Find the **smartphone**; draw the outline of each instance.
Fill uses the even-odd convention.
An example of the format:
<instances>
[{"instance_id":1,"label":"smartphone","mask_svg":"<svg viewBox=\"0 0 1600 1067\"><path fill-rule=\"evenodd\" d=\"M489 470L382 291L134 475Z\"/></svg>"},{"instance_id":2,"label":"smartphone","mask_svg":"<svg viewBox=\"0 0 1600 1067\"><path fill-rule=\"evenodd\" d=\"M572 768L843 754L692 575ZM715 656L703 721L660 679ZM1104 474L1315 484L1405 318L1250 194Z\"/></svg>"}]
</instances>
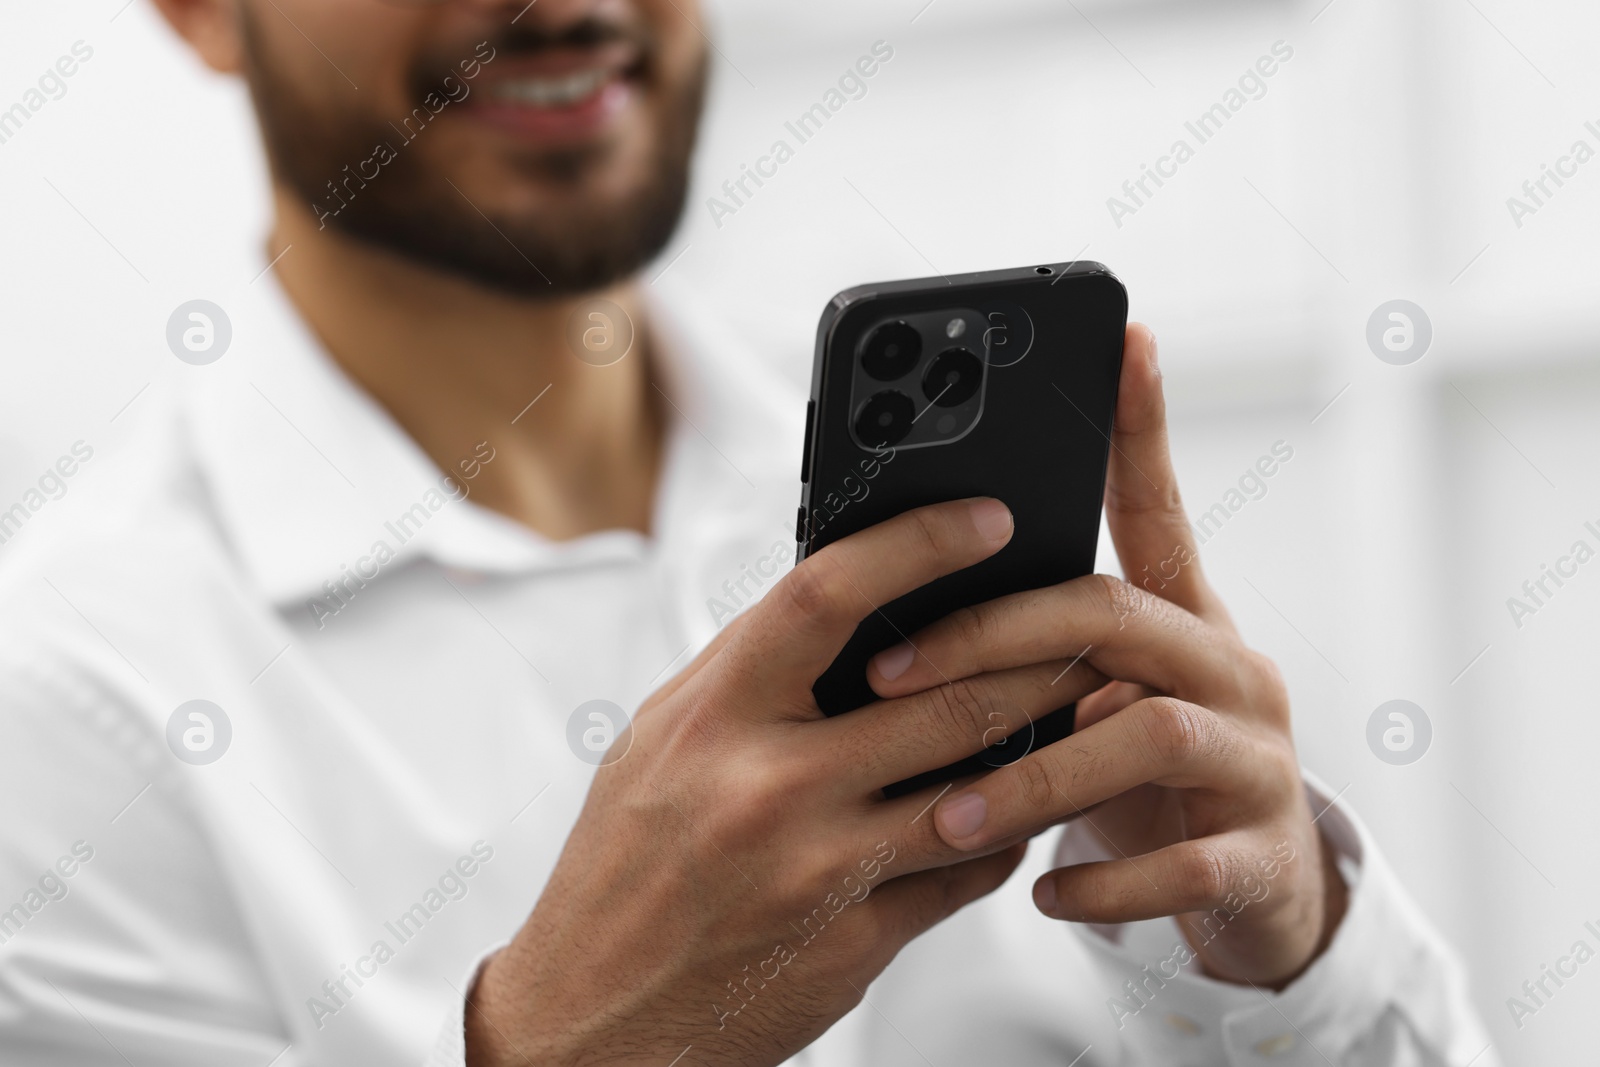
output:
<instances>
[{"instance_id":1,"label":"smartphone","mask_svg":"<svg viewBox=\"0 0 1600 1067\"><path fill-rule=\"evenodd\" d=\"M863 621L836 660L813 684L817 704L829 716L849 712L877 699L865 677L870 658L956 609L1077 578L1093 571L1127 315L1126 290L1102 263L1080 261L860 286L835 295L820 319L802 465L803 488L796 529L797 562L826 545L915 507L978 495L1001 499L1014 515L1014 537L998 554L879 607ZM1009 763L1072 732L1075 707L1071 703L1033 722L999 715L965 760L885 787L893 796Z\"/></svg>"}]
</instances>

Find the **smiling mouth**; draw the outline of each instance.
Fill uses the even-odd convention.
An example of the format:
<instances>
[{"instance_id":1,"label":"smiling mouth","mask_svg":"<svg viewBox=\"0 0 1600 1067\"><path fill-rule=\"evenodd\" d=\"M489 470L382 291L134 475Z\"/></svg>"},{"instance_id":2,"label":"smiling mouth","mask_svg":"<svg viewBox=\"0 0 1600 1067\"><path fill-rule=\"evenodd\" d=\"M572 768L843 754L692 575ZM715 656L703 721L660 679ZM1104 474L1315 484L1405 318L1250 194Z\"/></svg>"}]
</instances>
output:
<instances>
[{"instance_id":1,"label":"smiling mouth","mask_svg":"<svg viewBox=\"0 0 1600 1067\"><path fill-rule=\"evenodd\" d=\"M610 66L589 69L558 77L527 77L504 80L490 87L487 94L489 100L502 105L550 108L574 107L595 97L611 82L619 80L624 73Z\"/></svg>"},{"instance_id":2,"label":"smiling mouth","mask_svg":"<svg viewBox=\"0 0 1600 1067\"><path fill-rule=\"evenodd\" d=\"M536 54L503 57L468 104L468 113L483 123L523 143L550 146L573 146L606 136L638 102L645 83L648 63L644 50L625 42L609 42L599 46L555 49Z\"/></svg>"}]
</instances>

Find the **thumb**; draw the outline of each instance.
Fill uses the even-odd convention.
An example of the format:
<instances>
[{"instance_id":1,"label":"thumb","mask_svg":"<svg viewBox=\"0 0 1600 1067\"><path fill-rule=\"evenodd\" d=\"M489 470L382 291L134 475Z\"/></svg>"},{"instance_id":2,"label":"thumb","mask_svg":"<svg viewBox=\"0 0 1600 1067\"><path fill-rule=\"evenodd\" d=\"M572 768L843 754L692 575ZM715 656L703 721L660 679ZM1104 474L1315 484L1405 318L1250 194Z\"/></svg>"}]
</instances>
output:
<instances>
[{"instance_id":1,"label":"thumb","mask_svg":"<svg viewBox=\"0 0 1600 1067\"><path fill-rule=\"evenodd\" d=\"M1108 528L1127 580L1204 618L1231 628L1226 610L1202 574L1195 536L1187 520L1171 460L1165 408L1155 338L1143 324L1131 324L1127 331L1107 475L1105 501Z\"/></svg>"}]
</instances>

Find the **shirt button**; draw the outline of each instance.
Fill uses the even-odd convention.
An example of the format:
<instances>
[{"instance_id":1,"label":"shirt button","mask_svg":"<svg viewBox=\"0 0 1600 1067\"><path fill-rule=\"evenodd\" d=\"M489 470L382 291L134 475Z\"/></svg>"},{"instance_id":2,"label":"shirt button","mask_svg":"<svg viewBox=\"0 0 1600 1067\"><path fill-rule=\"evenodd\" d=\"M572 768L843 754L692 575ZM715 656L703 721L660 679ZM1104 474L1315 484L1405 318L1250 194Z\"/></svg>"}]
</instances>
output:
<instances>
[{"instance_id":1,"label":"shirt button","mask_svg":"<svg viewBox=\"0 0 1600 1067\"><path fill-rule=\"evenodd\" d=\"M1167 1025L1174 1030L1189 1036L1198 1036L1203 1032L1202 1027L1194 1020L1186 1016L1175 1013L1170 1013L1163 1018Z\"/></svg>"},{"instance_id":2,"label":"shirt button","mask_svg":"<svg viewBox=\"0 0 1600 1067\"><path fill-rule=\"evenodd\" d=\"M1252 1049L1256 1054L1265 1057L1273 1057L1278 1056L1290 1050L1295 1045L1295 1035L1286 1033L1259 1041Z\"/></svg>"}]
</instances>

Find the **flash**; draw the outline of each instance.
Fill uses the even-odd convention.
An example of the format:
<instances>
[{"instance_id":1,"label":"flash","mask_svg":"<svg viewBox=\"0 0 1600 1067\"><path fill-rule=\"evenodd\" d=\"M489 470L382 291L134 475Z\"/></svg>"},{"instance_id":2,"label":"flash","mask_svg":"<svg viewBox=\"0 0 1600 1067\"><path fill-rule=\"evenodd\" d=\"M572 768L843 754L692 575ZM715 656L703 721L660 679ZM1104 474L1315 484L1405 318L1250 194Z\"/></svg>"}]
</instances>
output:
<instances>
[{"instance_id":1,"label":"flash","mask_svg":"<svg viewBox=\"0 0 1600 1067\"><path fill-rule=\"evenodd\" d=\"M961 337L966 332L966 323L964 319L958 317L950 320L946 327L947 338L954 339Z\"/></svg>"}]
</instances>

